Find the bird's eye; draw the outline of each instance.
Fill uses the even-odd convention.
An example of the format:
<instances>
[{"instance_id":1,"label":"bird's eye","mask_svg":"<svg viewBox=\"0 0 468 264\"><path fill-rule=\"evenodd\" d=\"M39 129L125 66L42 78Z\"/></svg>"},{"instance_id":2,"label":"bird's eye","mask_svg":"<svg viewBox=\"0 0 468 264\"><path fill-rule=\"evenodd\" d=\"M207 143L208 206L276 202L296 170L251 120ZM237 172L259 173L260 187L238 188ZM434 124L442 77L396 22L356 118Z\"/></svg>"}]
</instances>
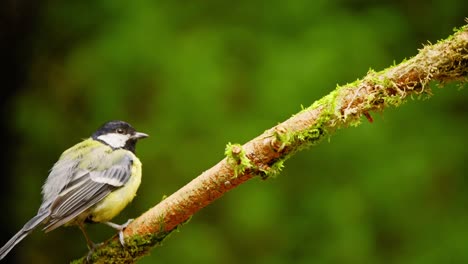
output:
<instances>
[{"instance_id":1,"label":"bird's eye","mask_svg":"<svg viewBox=\"0 0 468 264\"><path fill-rule=\"evenodd\" d=\"M116 131L117 133L122 134L124 133L124 130L122 128L118 128Z\"/></svg>"}]
</instances>

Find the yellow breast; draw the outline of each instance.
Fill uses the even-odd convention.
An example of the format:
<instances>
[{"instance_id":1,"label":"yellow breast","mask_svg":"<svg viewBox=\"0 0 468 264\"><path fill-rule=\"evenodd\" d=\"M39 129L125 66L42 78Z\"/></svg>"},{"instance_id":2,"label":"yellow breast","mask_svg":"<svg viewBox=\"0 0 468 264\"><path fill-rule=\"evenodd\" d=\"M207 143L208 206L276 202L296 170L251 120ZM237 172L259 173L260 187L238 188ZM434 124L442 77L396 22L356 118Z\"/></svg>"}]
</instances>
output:
<instances>
[{"instance_id":1,"label":"yellow breast","mask_svg":"<svg viewBox=\"0 0 468 264\"><path fill-rule=\"evenodd\" d=\"M105 222L109 221L120 213L133 199L136 195L137 190L141 182L142 168L141 170L142 165L139 159L133 154L133 162L131 170L131 176L127 183L123 186L113 191L101 201L97 204L91 209L89 218L95 222Z\"/></svg>"}]
</instances>

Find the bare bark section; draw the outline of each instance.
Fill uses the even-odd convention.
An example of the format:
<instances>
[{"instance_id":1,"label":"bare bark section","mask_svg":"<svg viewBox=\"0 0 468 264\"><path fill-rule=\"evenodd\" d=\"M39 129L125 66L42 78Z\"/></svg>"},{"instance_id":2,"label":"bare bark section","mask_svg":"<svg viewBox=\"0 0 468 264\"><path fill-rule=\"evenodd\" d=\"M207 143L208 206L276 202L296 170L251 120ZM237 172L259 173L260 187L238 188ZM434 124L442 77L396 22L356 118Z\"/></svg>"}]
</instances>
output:
<instances>
[{"instance_id":1,"label":"bare bark section","mask_svg":"<svg viewBox=\"0 0 468 264\"><path fill-rule=\"evenodd\" d=\"M160 241L168 234L186 221L195 213L232 189L255 176L267 177L278 172L281 168L282 162L296 152L312 145L322 139L329 136L337 129L358 124L363 115L372 123L369 111L380 111L389 106L396 106L412 95L430 95L429 82L436 81L442 84L455 81L466 81L468 72L468 26L465 26L452 36L436 44L423 47L415 57L380 72L371 71L361 80L339 87L328 95L314 103L311 107L305 109L243 145L228 145L226 152L227 157L133 221L124 232L126 239L129 243L126 249L122 249L115 238L98 250L93 257L93 261L99 263L130 263L135 261Z\"/></svg>"}]
</instances>

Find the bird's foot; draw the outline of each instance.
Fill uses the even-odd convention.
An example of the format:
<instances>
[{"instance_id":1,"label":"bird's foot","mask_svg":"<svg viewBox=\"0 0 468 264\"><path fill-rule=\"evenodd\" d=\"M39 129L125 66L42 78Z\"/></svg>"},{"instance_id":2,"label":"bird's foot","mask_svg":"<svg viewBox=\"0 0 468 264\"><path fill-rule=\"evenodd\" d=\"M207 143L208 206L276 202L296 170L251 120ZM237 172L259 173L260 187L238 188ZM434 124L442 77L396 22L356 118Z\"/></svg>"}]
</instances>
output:
<instances>
[{"instance_id":1,"label":"bird's foot","mask_svg":"<svg viewBox=\"0 0 468 264\"><path fill-rule=\"evenodd\" d=\"M123 232L125 229L134 219L130 219L125 223L120 225L110 222L106 222L104 223L111 227L119 231L119 240L122 246L125 247L125 243L124 236Z\"/></svg>"}]
</instances>

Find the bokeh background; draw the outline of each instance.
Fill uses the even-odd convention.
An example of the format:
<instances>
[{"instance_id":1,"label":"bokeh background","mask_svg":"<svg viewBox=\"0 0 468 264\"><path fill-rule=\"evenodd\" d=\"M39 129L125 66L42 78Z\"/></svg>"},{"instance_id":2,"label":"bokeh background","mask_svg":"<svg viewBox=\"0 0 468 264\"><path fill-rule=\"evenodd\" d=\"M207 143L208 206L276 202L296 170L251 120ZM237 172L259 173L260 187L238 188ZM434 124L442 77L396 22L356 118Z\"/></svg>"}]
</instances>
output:
<instances>
[{"instance_id":1,"label":"bokeh background","mask_svg":"<svg viewBox=\"0 0 468 264\"><path fill-rule=\"evenodd\" d=\"M140 214L222 159L225 143L244 143L330 92L339 84L350 82L365 75L369 68L380 70L413 55L429 40L433 43L453 33L453 28L463 25L468 8L465 0L409 1L334 0L330 1L148 1L23 1L5 0L0 5L2 72L2 168L0 189L1 243L6 242L36 211L40 204L40 189L51 167L63 150L85 138L108 119L123 119L152 136L138 144L137 152L144 165L144 179L136 200L114 221L123 222ZM340 131L327 142L293 156L277 178L264 181L255 179L237 188L197 214L140 263L405 263L468 263L468 93L455 85L448 85L443 89L434 88L434 96L428 100L412 100L397 109L388 109L381 114L373 114L375 122ZM85 241L78 228L62 228L47 234L36 231L15 248L5 260L12 263L65 263L87 252ZM103 241L115 232L102 224L89 227L93 241Z\"/></svg>"}]
</instances>

